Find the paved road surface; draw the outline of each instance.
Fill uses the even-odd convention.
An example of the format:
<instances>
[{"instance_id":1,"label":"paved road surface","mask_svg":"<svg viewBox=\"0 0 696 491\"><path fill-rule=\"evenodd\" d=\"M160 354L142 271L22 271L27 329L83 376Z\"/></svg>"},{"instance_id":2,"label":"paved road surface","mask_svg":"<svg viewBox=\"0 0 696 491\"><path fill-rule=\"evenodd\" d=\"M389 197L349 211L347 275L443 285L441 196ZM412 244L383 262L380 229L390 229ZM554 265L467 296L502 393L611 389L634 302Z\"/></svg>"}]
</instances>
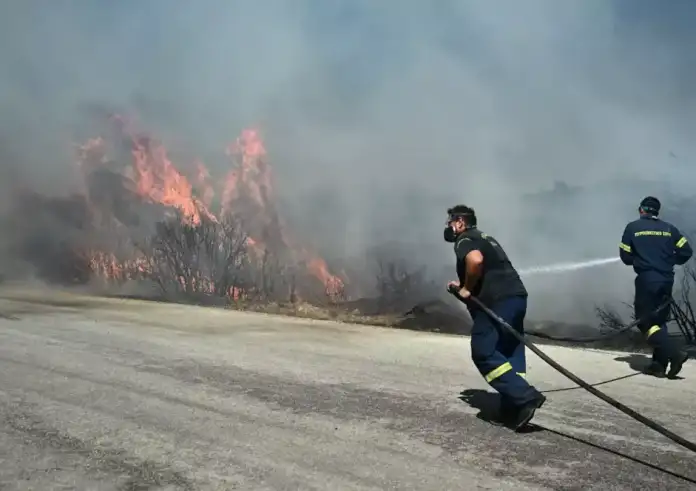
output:
<instances>
[{"instance_id":1,"label":"paved road surface","mask_svg":"<svg viewBox=\"0 0 696 491\"><path fill-rule=\"evenodd\" d=\"M529 379L549 393L549 403L538 414L539 431L522 435L492 425L476 415L492 403L482 390L487 388L469 361L468 339L463 338L123 300L110 300L4 289L0 294L0 484L2 490L76 489L80 490L213 489L260 490L473 490L574 489L581 490L696 489L696 457L581 390L559 390L573 385L531 354ZM602 386L611 395L652 416L683 436L695 440L696 364L684 369L685 380L671 381L634 376ZM591 382L634 373L626 361L616 361L614 354L549 347L547 352ZM468 389L467 404L457 396Z\"/></svg>"}]
</instances>

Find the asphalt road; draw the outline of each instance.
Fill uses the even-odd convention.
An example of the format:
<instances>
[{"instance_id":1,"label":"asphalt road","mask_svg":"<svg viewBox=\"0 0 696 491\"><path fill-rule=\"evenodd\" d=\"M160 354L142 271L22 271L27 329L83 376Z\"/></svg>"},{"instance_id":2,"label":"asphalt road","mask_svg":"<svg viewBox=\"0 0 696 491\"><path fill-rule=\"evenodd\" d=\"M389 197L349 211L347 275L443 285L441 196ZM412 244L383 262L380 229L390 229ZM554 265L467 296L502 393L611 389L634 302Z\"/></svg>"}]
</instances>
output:
<instances>
[{"instance_id":1,"label":"asphalt road","mask_svg":"<svg viewBox=\"0 0 696 491\"><path fill-rule=\"evenodd\" d=\"M696 489L696 457L581 390L560 390L574 385L530 354L529 380L548 393L549 402L537 415L538 430L522 435L488 423L479 413L489 414L492 402L483 381L470 362L467 338L124 300L91 299L72 295L5 288L0 294L0 490L76 489L80 490L213 489L262 490L498 490L548 489L581 490ZM696 440L693 412L696 408L696 364L685 367L683 380L667 381L636 374L630 366L641 357L548 346L547 353L592 383L625 375L630 377L601 386L606 392L691 440Z\"/></svg>"}]
</instances>

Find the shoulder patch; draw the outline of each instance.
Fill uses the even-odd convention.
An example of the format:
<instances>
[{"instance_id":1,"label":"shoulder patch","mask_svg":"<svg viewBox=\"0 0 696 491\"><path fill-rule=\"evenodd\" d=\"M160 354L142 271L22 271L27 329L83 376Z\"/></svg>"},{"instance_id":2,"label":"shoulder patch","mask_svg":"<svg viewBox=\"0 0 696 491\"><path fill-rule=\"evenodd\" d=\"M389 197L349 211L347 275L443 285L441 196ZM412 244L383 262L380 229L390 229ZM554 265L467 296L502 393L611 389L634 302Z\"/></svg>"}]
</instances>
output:
<instances>
[{"instance_id":1,"label":"shoulder patch","mask_svg":"<svg viewBox=\"0 0 696 491\"><path fill-rule=\"evenodd\" d=\"M456 243L455 242L455 247L456 247L465 241L469 241L473 240L469 237L463 237L459 239L458 239Z\"/></svg>"}]
</instances>

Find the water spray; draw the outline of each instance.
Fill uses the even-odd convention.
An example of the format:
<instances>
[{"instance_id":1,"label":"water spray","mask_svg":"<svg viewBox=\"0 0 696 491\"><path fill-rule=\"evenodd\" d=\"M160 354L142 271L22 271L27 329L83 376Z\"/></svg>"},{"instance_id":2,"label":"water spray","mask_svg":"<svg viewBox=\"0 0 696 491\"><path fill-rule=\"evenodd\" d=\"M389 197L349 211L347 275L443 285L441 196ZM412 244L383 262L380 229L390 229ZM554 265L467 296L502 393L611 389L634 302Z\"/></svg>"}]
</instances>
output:
<instances>
[{"instance_id":1,"label":"water spray","mask_svg":"<svg viewBox=\"0 0 696 491\"><path fill-rule=\"evenodd\" d=\"M569 262L559 263L543 266L538 266L526 268L519 271L520 275L528 276L536 274L553 273L557 273L566 272L584 269L618 262L620 258L615 256L615 257L597 259L575 262Z\"/></svg>"}]
</instances>

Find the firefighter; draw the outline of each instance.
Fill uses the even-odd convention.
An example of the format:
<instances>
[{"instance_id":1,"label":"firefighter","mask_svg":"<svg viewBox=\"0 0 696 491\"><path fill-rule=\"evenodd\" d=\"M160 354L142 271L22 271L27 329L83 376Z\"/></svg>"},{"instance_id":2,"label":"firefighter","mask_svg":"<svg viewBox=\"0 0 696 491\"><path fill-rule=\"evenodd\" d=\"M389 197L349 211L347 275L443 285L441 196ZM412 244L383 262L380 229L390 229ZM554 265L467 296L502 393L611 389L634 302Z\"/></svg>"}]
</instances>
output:
<instances>
[{"instance_id":1,"label":"firefighter","mask_svg":"<svg viewBox=\"0 0 696 491\"><path fill-rule=\"evenodd\" d=\"M638 327L646 338L648 343L653 349L653 360L645 373L658 377L675 378L681 370L688 357L687 353L680 350L669 337L666 325L669 317L670 305L664 305L671 300L674 281L674 265L684 265L692 256L693 251L687 240L675 226L658 218L661 206L660 202L656 197L648 196L641 201L638 209L640 217L626 226L619 246L620 258L625 265L632 266L636 274L634 305L636 319L640 320Z\"/></svg>"},{"instance_id":2,"label":"firefighter","mask_svg":"<svg viewBox=\"0 0 696 491\"><path fill-rule=\"evenodd\" d=\"M524 333L523 324L527 308L527 291L519 276L499 243L492 237L477 230L477 219L474 209L464 205L458 205L448 209L447 227L444 232L445 241L454 243L458 280L448 283L448 291L456 293L465 300L474 295L521 334ZM469 306L473 321L471 336L471 353L474 364L486 380L501 396L501 421L518 431L527 425L546 400L545 396L529 384L526 379L525 345L484 312L473 306Z\"/></svg>"}]
</instances>

